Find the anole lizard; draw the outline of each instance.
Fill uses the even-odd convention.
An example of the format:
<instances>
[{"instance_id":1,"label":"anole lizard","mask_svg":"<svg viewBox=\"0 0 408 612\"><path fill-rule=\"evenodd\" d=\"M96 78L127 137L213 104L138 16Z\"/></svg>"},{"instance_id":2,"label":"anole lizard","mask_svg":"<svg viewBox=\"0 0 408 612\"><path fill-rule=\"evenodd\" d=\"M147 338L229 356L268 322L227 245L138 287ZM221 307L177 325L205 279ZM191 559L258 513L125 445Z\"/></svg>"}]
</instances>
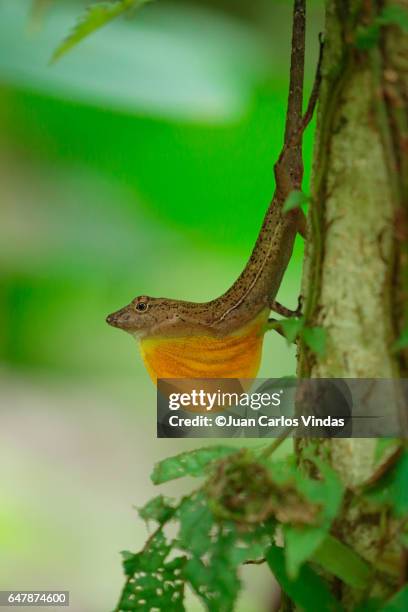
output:
<instances>
[{"instance_id":1,"label":"anole lizard","mask_svg":"<svg viewBox=\"0 0 408 612\"><path fill-rule=\"evenodd\" d=\"M299 311L290 311L276 302L275 297L292 253L295 238L298 231L305 236L305 218L300 208L283 213L283 205L291 191L300 189L303 175L302 144L303 133L311 118L317 98L320 79L320 56L315 83L306 112L302 117L305 34L305 0L295 0L294 4L290 82L284 144L279 158L274 167L276 189L250 258L241 274L228 291L216 299L203 303L198 303L165 298L138 296L128 305L107 317L107 322L139 338L143 360L154 382L159 378L254 378L259 368L264 334L268 328L268 320L270 309L284 316L299 315Z\"/></svg>"}]
</instances>

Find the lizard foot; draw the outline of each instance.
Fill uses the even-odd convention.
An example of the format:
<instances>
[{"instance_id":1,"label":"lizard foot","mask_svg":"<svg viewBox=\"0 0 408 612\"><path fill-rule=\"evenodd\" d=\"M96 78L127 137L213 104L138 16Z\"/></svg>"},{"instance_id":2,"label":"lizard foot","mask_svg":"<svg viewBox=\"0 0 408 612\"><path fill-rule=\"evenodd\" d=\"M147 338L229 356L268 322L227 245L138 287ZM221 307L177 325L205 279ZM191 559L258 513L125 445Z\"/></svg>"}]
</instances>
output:
<instances>
[{"instance_id":1,"label":"lizard foot","mask_svg":"<svg viewBox=\"0 0 408 612\"><path fill-rule=\"evenodd\" d=\"M273 330L283 337L286 338L286 337L283 330L281 322L273 318L269 318L266 324L268 330Z\"/></svg>"}]
</instances>

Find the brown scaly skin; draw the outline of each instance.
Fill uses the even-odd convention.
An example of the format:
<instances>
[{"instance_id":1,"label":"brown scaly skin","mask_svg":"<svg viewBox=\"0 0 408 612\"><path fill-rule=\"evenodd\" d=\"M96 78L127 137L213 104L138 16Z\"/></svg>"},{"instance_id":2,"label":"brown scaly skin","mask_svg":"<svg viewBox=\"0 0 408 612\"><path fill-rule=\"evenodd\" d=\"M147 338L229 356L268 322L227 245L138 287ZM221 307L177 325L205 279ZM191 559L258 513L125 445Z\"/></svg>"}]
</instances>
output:
<instances>
[{"instance_id":1,"label":"brown scaly skin","mask_svg":"<svg viewBox=\"0 0 408 612\"><path fill-rule=\"evenodd\" d=\"M302 116L305 28L305 0L295 0L294 6L290 84L284 146L274 169L276 184L275 194L267 212L257 240L249 260L242 273L228 291L212 301L199 303L163 298L139 296L128 305L107 317L107 323L141 337L204 335L225 336L243 327L265 309L287 314L291 312L279 306L274 300L291 256L297 231L304 235L304 217L300 208L284 214L283 205L291 191L300 189L303 175L302 150L302 135L311 118L317 98L320 79L320 60L315 85L306 113Z\"/></svg>"},{"instance_id":2,"label":"brown scaly skin","mask_svg":"<svg viewBox=\"0 0 408 612\"><path fill-rule=\"evenodd\" d=\"M111 325L142 336L176 336L200 333L218 336L226 335L242 327L253 319L264 309L270 309L291 255L298 226L298 214L282 214L281 207L272 205L269 209L251 257L242 273L229 290L217 299L204 303L197 303L165 298L155 298L144 296L137 297L127 306L108 316L107 322Z\"/></svg>"}]
</instances>

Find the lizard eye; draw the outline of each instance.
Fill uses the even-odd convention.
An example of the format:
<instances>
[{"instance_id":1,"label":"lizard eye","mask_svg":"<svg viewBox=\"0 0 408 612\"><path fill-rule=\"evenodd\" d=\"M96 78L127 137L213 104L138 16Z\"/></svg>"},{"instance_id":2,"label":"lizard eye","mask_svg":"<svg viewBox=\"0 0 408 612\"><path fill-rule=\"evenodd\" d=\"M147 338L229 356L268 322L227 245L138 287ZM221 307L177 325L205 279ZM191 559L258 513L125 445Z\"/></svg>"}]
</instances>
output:
<instances>
[{"instance_id":1,"label":"lizard eye","mask_svg":"<svg viewBox=\"0 0 408 612\"><path fill-rule=\"evenodd\" d=\"M146 302L141 301L136 304L136 310L140 312L143 312L147 310L147 306L148 307Z\"/></svg>"}]
</instances>

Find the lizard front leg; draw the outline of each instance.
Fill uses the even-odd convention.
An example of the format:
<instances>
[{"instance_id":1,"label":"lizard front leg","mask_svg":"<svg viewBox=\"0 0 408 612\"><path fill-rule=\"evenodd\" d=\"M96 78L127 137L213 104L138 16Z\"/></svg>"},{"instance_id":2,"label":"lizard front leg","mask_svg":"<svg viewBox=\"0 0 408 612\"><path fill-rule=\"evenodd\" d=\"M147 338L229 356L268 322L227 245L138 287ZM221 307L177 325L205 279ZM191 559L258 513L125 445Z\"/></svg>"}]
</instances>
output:
<instances>
[{"instance_id":1,"label":"lizard front leg","mask_svg":"<svg viewBox=\"0 0 408 612\"><path fill-rule=\"evenodd\" d=\"M266 328L269 332L269 330L273 330L283 337L286 338L285 334L283 330L281 322L273 318L269 318L266 324Z\"/></svg>"},{"instance_id":2,"label":"lizard front leg","mask_svg":"<svg viewBox=\"0 0 408 612\"><path fill-rule=\"evenodd\" d=\"M292 310L287 308L275 300L270 300L269 304L269 308L274 312L278 314L287 318L298 317L302 316L302 296L300 295L298 299L298 304L296 310Z\"/></svg>"}]
</instances>

